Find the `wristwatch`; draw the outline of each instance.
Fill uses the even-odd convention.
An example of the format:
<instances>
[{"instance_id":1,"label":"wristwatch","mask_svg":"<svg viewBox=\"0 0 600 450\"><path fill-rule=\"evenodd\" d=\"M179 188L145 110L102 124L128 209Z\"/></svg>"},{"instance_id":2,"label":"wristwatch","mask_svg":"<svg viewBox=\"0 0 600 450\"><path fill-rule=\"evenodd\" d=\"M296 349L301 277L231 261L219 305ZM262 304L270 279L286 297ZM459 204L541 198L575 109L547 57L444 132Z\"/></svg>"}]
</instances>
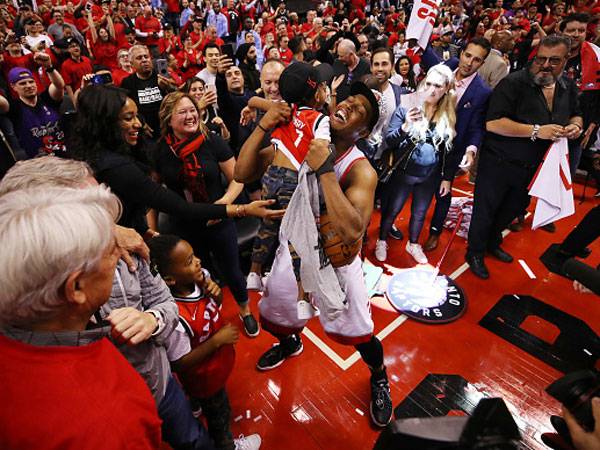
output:
<instances>
[{"instance_id":1,"label":"wristwatch","mask_svg":"<svg viewBox=\"0 0 600 450\"><path fill-rule=\"evenodd\" d=\"M538 137L538 134L541 128L539 124L534 124L533 127L532 132L530 137L531 141L536 141Z\"/></svg>"}]
</instances>

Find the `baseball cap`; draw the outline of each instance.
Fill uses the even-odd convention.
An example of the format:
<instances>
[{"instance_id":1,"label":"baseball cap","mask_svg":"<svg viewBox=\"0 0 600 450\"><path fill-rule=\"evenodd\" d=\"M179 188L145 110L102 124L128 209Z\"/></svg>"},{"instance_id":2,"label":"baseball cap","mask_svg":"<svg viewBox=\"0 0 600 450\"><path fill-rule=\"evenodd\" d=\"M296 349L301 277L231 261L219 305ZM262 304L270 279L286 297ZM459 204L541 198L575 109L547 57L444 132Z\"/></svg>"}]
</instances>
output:
<instances>
[{"instance_id":1,"label":"baseball cap","mask_svg":"<svg viewBox=\"0 0 600 450\"><path fill-rule=\"evenodd\" d=\"M351 84L350 91L350 96L362 95L367 98L370 104L372 112L369 122L369 128L372 129L377 123L379 119L379 106L378 101L373 92L366 84L360 81L357 81Z\"/></svg>"},{"instance_id":2,"label":"baseball cap","mask_svg":"<svg viewBox=\"0 0 600 450\"><path fill-rule=\"evenodd\" d=\"M289 103L299 103L308 100L313 97L319 84L323 82L329 83L333 77L333 70L330 64L321 64L317 66L313 66L304 62L294 62L286 67L282 73L279 80L279 86L281 95L284 100Z\"/></svg>"},{"instance_id":3,"label":"baseball cap","mask_svg":"<svg viewBox=\"0 0 600 450\"><path fill-rule=\"evenodd\" d=\"M9 71L8 80L10 84L14 84L22 80L30 78L34 80L32 73L29 69L21 67L15 67Z\"/></svg>"}]
</instances>

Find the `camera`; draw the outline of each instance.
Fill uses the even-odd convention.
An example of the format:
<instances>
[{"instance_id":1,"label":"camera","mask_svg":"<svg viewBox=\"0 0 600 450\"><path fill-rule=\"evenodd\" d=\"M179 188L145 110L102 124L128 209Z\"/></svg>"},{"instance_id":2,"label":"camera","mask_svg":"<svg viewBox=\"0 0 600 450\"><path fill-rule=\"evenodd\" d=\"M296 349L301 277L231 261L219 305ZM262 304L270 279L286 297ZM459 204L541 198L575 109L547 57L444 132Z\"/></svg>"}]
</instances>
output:
<instances>
[{"instance_id":1,"label":"camera","mask_svg":"<svg viewBox=\"0 0 600 450\"><path fill-rule=\"evenodd\" d=\"M591 399L596 396L600 396L600 375L597 371L591 370L583 370L568 374L554 382L546 388L546 392L565 406L574 417L582 428L589 432L593 431L595 427L595 423L592 410Z\"/></svg>"}]
</instances>

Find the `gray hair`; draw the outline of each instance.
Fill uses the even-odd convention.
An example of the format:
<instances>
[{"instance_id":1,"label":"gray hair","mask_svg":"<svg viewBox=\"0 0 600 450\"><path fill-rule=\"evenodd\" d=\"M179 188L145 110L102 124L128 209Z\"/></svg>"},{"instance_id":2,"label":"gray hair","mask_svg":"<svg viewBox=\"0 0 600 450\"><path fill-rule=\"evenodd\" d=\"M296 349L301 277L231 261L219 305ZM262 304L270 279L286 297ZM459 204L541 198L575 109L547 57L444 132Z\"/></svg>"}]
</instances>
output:
<instances>
[{"instance_id":1,"label":"gray hair","mask_svg":"<svg viewBox=\"0 0 600 450\"><path fill-rule=\"evenodd\" d=\"M136 50L144 50L150 53L151 58L152 56L149 50L149 49L146 45L140 44L136 44L131 47L130 47L128 51L129 58L132 62L133 60L133 55Z\"/></svg>"},{"instance_id":2,"label":"gray hair","mask_svg":"<svg viewBox=\"0 0 600 450\"><path fill-rule=\"evenodd\" d=\"M35 187L55 186L72 187L74 188L86 186L86 178L93 177L93 171L87 163L80 161L66 159L53 156L44 156L41 157L17 162L6 174L0 182L0 196L13 191Z\"/></svg>"},{"instance_id":3,"label":"gray hair","mask_svg":"<svg viewBox=\"0 0 600 450\"><path fill-rule=\"evenodd\" d=\"M553 48L562 45L566 47L568 53L571 48L571 38L565 35L551 34L553 35L544 36L540 41L538 47L548 47Z\"/></svg>"},{"instance_id":4,"label":"gray hair","mask_svg":"<svg viewBox=\"0 0 600 450\"><path fill-rule=\"evenodd\" d=\"M22 326L53 318L64 306L66 301L61 290L68 277L76 271L88 272L96 270L104 252L114 239L113 226L120 213L120 201L105 186L94 186L84 189L57 187L31 188L8 193L0 198L0 268L0 285L3 291L0 297L0 325Z\"/></svg>"}]
</instances>

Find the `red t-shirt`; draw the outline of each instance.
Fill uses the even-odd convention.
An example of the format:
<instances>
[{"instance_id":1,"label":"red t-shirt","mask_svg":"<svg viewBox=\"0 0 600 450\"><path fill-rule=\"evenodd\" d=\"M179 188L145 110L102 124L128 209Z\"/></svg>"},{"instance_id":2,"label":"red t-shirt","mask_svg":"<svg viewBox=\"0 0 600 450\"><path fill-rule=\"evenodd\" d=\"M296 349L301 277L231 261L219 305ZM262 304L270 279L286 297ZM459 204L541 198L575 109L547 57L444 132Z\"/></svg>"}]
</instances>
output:
<instances>
[{"instance_id":1,"label":"red t-shirt","mask_svg":"<svg viewBox=\"0 0 600 450\"><path fill-rule=\"evenodd\" d=\"M105 42L101 41L99 37L93 46L92 50L94 54L95 59L95 63L99 65L103 65L108 67L112 70L118 68L117 54L118 52L118 46L115 41L109 39L109 41Z\"/></svg>"},{"instance_id":2,"label":"red t-shirt","mask_svg":"<svg viewBox=\"0 0 600 450\"><path fill-rule=\"evenodd\" d=\"M175 13L179 13L181 12L181 8L179 2L179 0L165 0L167 7L167 12Z\"/></svg>"},{"instance_id":3,"label":"red t-shirt","mask_svg":"<svg viewBox=\"0 0 600 450\"><path fill-rule=\"evenodd\" d=\"M81 56L81 61L77 62L71 58L66 59L63 63L61 69L61 74L64 80L66 86L70 86L73 92L81 87L81 81L84 75L93 73L92 65L90 59L84 56Z\"/></svg>"},{"instance_id":4,"label":"red t-shirt","mask_svg":"<svg viewBox=\"0 0 600 450\"><path fill-rule=\"evenodd\" d=\"M292 52L289 48L285 49L279 48L280 56L281 61L286 65L291 61L293 57L293 53Z\"/></svg>"},{"instance_id":5,"label":"red t-shirt","mask_svg":"<svg viewBox=\"0 0 600 450\"><path fill-rule=\"evenodd\" d=\"M132 74L134 72L128 72L120 68L118 68L111 71L113 81L116 86L120 86L124 78L125 78Z\"/></svg>"},{"instance_id":6,"label":"red t-shirt","mask_svg":"<svg viewBox=\"0 0 600 450\"><path fill-rule=\"evenodd\" d=\"M78 448L90 450L101 449L158 449L161 445L161 422L157 414L156 404L145 382L126 360L106 338L87 345L77 347L65 346L34 346L15 341L0 335L0 383L4 408L0 408L0 448Z\"/></svg>"},{"instance_id":7,"label":"red t-shirt","mask_svg":"<svg viewBox=\"0 0 600 450\"><path fill-rule=\"evenodd\" d=\"M153 37L151 33L159 33L162 29L161 25L159 21L156 17L152 16L148 18L142 16L138 16L135 21L136 29L142 32L149 33L147 37L143 38L139 38L140 42L144 43L146 45L158 45L158 37Z\"/></svg>"}]
</instances>

